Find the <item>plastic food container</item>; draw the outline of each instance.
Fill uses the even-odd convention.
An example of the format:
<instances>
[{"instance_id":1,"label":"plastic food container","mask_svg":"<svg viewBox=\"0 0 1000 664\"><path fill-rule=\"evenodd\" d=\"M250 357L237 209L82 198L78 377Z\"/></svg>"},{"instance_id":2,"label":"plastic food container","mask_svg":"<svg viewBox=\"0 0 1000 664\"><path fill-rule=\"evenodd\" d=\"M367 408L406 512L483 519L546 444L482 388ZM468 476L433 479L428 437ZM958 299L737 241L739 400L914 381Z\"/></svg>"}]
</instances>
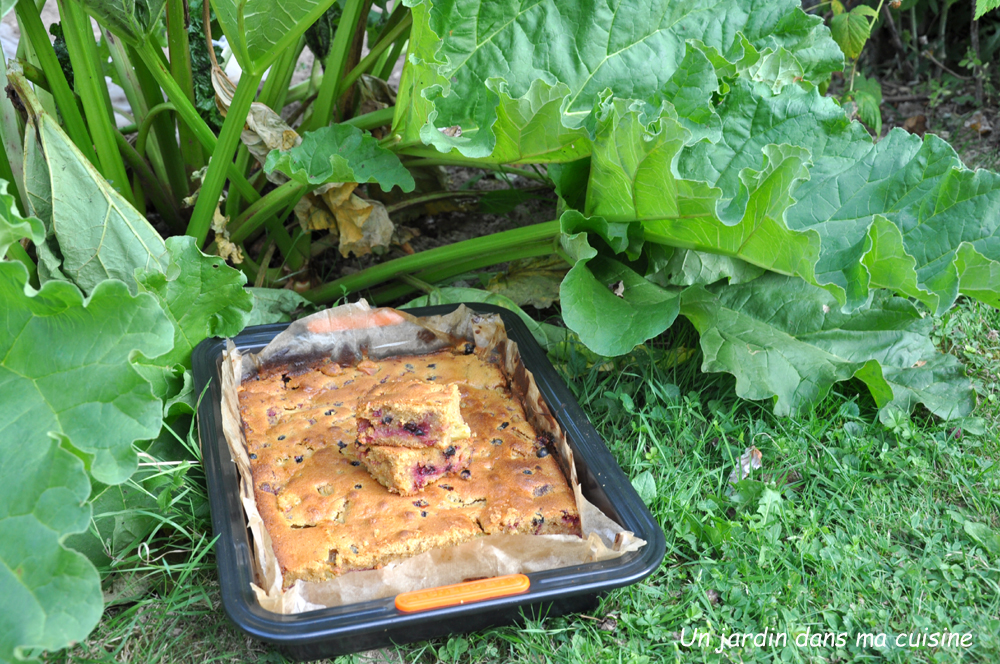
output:
<instances>
[{"instance_id":1,"label":"plastic food container","mask_svg":"<svg viewBox=\"0 0 1000 664\"><path fill-rule=\"evenodd\" d=\"M216 541L215 547L223 607L230 618L245 634L275 645L293 659L310 660L470 631L517 621L522 616L556 615L593 609L601 595L612 589L636 583L655 571L665 555L665 536L591 424L521 320L504 308L469 302L468 308L484 313L501 315L509 337L517 343L525 366L532 372L541 393L565 432L574 453L578 477L585 497L624 527L648 543L642 548L615 559L520 575L490 579L292 615L275 614L260 607L250 587L253 578L250 541L238 489L238 475L225 441L221 422L219 369L225 342L220 339L206 339L192 352L196 394L203 395L198 411L200 438ZM248 328L233 340L241 351L257 352L288 325L276 324ZM458 304L406 310L417 317L451 312Z\"/></svg>"}]
</instances>

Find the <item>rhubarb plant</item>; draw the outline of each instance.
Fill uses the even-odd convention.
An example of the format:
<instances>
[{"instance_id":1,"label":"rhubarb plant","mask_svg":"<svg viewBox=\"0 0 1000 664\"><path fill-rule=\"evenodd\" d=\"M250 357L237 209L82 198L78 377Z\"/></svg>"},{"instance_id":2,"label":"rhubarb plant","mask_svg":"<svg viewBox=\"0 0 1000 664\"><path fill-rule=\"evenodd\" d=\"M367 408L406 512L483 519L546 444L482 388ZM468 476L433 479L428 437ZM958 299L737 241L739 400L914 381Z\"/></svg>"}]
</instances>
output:
<instances>
[{"instance_id":1,"label":"rhubarb plant","mask_svg":"<svg viewBox=\"0 0 1000 664\"><path fill-rule=\"evenodd\" d=\"M1000 174L966 169L947 142L894 130L879 142L821 91L845 58L826 25L790 0L762 5L747 0L560 2L413 0L395 3L321 0L218 0L208 5L175 0L58 0L73 82L68 81L45 31L36 2L16 2L23 47L4 71L11 95L0 98L0 258L0 432L5 500L0 499L0 593L25 611L0 610L0 662L33 657L86 637L101 613L100 576L81 550L102 565L143 536L141 519L109 544L90 522L91 500L126 501L120 486L163 426L192 413L190 352L203 338L237 334L245 325L287 320L303 310L361 294L376 302L413 302L487 301L516 309L542 344L563 343L567 329L532 321L509 296L445 283L500 263L545 259L546 303L557 297L568 330L596 355L622 355L686 317L700 333L703 371L732 373L739 396L769 401L780 416L811 407L839 381L860 380L887 419L919 405L941 418L967 417L976 400L960 362L936 349L929 336L932 319L964 296L1000 307ZM441 165L480 168L530 179L558 195L559 214L547 222L410 254L391 221L399 208L468 193L427 189L428 168ZM376 257L368 268L325 281L316 263L323 249ZM129 99L131 127L115 127L102 73L112 70ZM231 82L217 62L205 40L224 36L243 75ZM320 61L307 81L291 86L292 73L308 40ZM209 88L226 118L217 133L203 118ZM404 62L398 92L383 84L399 58ZM107 50L97 49L87 14L99 21ZM191 39L198 43L199 66L192 65ZM282 287L295 278L303 293ZM331 251L325 265L344 260Z\"/></svg>"}]
</instances>

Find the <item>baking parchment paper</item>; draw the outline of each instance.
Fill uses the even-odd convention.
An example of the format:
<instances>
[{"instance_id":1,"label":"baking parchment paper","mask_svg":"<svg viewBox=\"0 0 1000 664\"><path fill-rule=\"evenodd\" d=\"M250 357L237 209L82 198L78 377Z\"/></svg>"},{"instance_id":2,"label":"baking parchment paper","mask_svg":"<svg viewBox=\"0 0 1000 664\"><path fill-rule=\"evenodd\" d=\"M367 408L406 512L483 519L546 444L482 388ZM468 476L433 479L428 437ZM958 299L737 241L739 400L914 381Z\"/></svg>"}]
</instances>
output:
<instances>
[{"instance_id":1,"label":"baking parchment paper","mask_svg":"<svg viewBox=\"0 0 1000 664\"><path fill-rule=\"evenodd\" d=\"M405 592L505 574L532 572L620 557L645 545L645 541L624 529L583 496L573 461L573 455L561 428L542 398L533 377L521 361L516 343L508 338L501 318L494 314L478 314L463 305L448 315L420 318L389 308L373 309L364 301L332 308L294 322L258 353L243 355L229 339L221 366L222 418L225 437L240 476L240 496L251 532L255 567L253 589L263 609L288 614L388 597ZM499 353L514 393L521 398L530 423L551 437L562 467L573 489L581 519L582 539L567 535L489 535L456 546L437 549L374 570L351 572L324 582L298 581L283 591L280 569L254 498L249 459L239 411L238 389L242 380L272 368L305 370L316 360L330 356L341 365L353 365L365 357L375 359L400 355L423 355L454 344L461 339L475 343L477 354Z\"/></svg>"}]
</instances>

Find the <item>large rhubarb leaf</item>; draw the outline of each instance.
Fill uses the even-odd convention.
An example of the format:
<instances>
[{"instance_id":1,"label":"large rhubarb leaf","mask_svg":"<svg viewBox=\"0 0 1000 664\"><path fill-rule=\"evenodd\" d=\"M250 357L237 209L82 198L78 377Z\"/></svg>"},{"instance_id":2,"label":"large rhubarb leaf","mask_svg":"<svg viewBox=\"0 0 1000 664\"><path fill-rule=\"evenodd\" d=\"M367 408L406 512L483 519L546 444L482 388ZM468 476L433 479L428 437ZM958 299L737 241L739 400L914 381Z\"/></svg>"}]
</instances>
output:
<instances>
[{"instance_id":1,"label":"large rhubarb leaf","mask_svg":"<svg viewBox=\"0 0 1000 664\"><path fill-rule=\"evenodd\" d=\"M145 38L159 23L159 17L167 0L80 0L83 6L100 24L131 45L138 46Z\"/></svg>"},{"instance_id":2,"label":"large rhubarb leaf","mask_svg":"<svg viewBox=\"0 0 1000 664\"><path fill-rule=\"evenodd\" d=\"M308 313L314 305L296 292L288 289L262 288L246 288L253 298L253 307L247 325L257 325L291 321L297 313Z\"/></svg>"},{"instance_id":3,"label":"large rhubarb leaf","mask_svg":"<svg viewBox=\"0 0 1000 664\"><path fill-rule=\"evenodd\" d=\"M683 59L677 69L663 87L649 100L652 105L670 104L679 121L691 134L688 143L694 143L705 137L714 142L721 136L721 121L712 104L712 98L719 90L716 70L703 51L689 43Z\"/></svg>"},{"instance_id":4,"label":"large rhubarb leaf","mask_svg":"<svg viewBox=\"0 0 1000 664\"><path fill-rule=\"evenodd\" d=\"M7 608L0 613L0 660L9 661L40 649L54 650L85 637L100 618L102 603L99 575L84 557L61 546L67 535L85 530L91 517L87 501L90 487L82 456L96 479L106 483L121 483L136 469L135 440L155 437L161 426L161 405L128 360L135 351L154 356L167 352L172 345L173 329L154 298L145 294L131 296L123 283L111 279L97 286L87 300L72 283L49 281L34 296L26 293L27 272L21 264L0 262L0 427L0 559L0 592Z\"/></svg>"},{"instance_id":5,"label":"large rhubarb leaf","mask_svg":"<svg viewBox=\"0 0 1000 664\"><path fill-rule=\"evenodd\" d=\"M922 140L902 130L895 130L875 145L866 136L856 140L853 132L827 140L822 151L814 150L809 182L800 186L793 195L799 200L787 213L789 227L796 230L813 229L821 235L823 244L817 268L819 283L830 283L844 289L848 306L857 306L868 298L869 288L882 287L919 299L939 313L950 307L960 292L1000 307L1000 215L1000 175L984 170L972 171L964 167L952 147L933 134Z\"/></svg>"},{"instance_id":6,"label":"large rhubarb leaf","mask_svg":"<svg viewBox=\"0 0 1000 664\"><path fill-rule=\"evenodd\" d=\"M528 90L522 97L512 98L503 83L497 85L500 102L497 108L497 121L495 127L496 143L489 160L496 163L561 163L574 161L590 154L590 143L587 131L581 127L567 128L561 122L561 107L569 91L568 87L560 82L553 86L540 79L532 82Z\"/></svg>"},{"instance_id":7,"label":"large rhubarb leaf","mask_svg":"<svg viewBox=\"0 0 1000 664\"><path fill-rule=\"evenodd\" d=\"M23 239L28 239L38 243L44 238L45 230L40 220L32 216L25 218L18 213L14 197L6 191L9 183L0 179L0 261L7 252L10 245Z\"/></svg>"},{"instance_id":8,"label":"large rhubarb leaf","mask_svg":"<svg viewBox=\"0 0 1000 664\"><path fill-rule=\"evenodd\" d=\"M103 606L99 574L85 557L62 546L61 540L70 534L85 531L90 521L90 507L86 503L91 487L82 462L43 431L40 437L33 436L26 442L27 430L11 437L9 428L0 446L5 456L0 468L0 589L5 601L4 611L0 611L0 662L12 662L28 657L42 649L56 650L85 637L98 622ZM10 276L6 265L0 265L0 280Z\"/></svg>"},{"instance_id":9,"label":"large rhubarb leaf","mask_svg":"<svg viewBox=\"0 0 1000 664\"><path fill-rule=\"evenodd\" d=\"M164 270L167 262L165 245L159 233L100 174L60 128L58 122L45 112L29 115L29 132L35 135L26 147L26 189L33 208L50 230L62 261L61 272L88 294L105 279L121 279L134 294L137 287L133 273L136 267ZM58 260L50 243L45 258L47 266Z\"/></svg>"},{"instance_id":10,"label":"large rhubarb leaf","mask_svg":"<svg viewBox=\"0 0 1000 664\"><path fill-rule=\"evenodd\" d=\"M585 209L587 214L618 222L644 222L663 219L681 219L689 226L714 216L719 192L702 182L682 179L674 175L673 163L692 134L673 115L672 108L664 108L660 117L648 118L642 104L627 105L624 101L612 100L600 106L596 120L594 143Z\"/></svg>"},{"instance_id":11,"label":"large rhubarb leaf","mask_svg":"<svg viewBox=\"0 0 1000 664\"><path fill-rule=\"evenodd\" d=\"M212 6L230 46L241 68L248 72L263 73L284 50L291 48L308 27L317 21L332 4L334 0L289 0L281 2L270 0L213 0Z\"/></svg>"},{"instance_id":12,"label":"large rhubarb leaf","mask_svg":"<svg viewBox=\"0 0 1000 664\"><path fill-rule=\"evenodd\" d=\"M234 336L247 325L254 298L244 287L247 277L217 256L206 255L196 248L194 239L188 236L177 236L166 240L170 261L165 272L137 270L136 279L142 292L148 292L157 298L173 327L174 345L169 352L153 358L141 357L136 359L135 369L149 382L156 396L165 401L165 416L181 412L194 412L193 380L190 374L192 349L205 338Z\"/></svg>"},{"instance_id":13,"label":"large rhubarb leaf","mask_svg":"<svg viewBox=\"0 0 1000 664\"><path fill-rule=\"evenodd\" d=\"M413 178L396 155L379 146L377 140L350 125L340 124L305 133L301 144L286 151L273 150L268 154L264 168L267 173L278 171L298 182L312 186L336 182L378 183L385 193L397 185L404 192L411 192L415 186Z\"/></svg>"},{"instance_id":14,"label":"large rhubarb leaf","mask_svg":"<svg viewBox=\"0 0 1000 664\"><path fill-rule=\"evenodd\" d=\"M608 255L612 253L636 253L641 244L641 231L638 224L610 223L598 217L585 218L577 212L569 211L561 219L562 249L575 262L560 284L560 298L564 321L591 350L606 356L620 355L667 329L677 317L679 304L678 291L663 288L647 280L625 264ZM603 254L591 246L586 230L601 238L611 251Z\"/></svg>"},{"instance_id":15,"label":"large rhubarb leaf","mask_svg":"<svg viewBox=\"0 0 1000 664\"><path fill-rule=\"evenodd\" d=\"M807 156L813 160L817 154L821 154L831 137L845 136L847 140L864 141L868 133L857 123L850 123L843 111L832 99L821 97L815 89L806 90L797 86L786 87L780 94L774 94L769 86L738 78L732 82L732 87L718 108L724 128L720 141L712 143L704 141L684 149L677 161L677 172L681 177L705 182L721 189L722 194L717 215L728 224L736 224L743 218L744 210L741 199L742 184L740 176L744 169L760 170L767 159L763 152L766 146L783 144L805 148Z\"/></svg>"},{"instance_id":16,"label":"large rhubarb leaf","mask_svg":"<svg viewBox=\"0 0 1000 664\"><path fill-rule=\"evenodd\" d=\"M86 303L78 289L70 283L54 281L45 284L35 297L27 297L11 272L13 265L4 263L5 279L0 298L5 303L0 352L3 377L2 423L8 436L17 431L64 434L74 447L90 458L90 472L104 483L120 483L135 470L136 458L130 442L155 437L160 425L159 406L147 384L127 361L135 350L155 357L171 350L174 330L153 296L145 295L130 297L123 283L112 280L101 283Z\"/></svg>"},{"instance_id":17,"label":"large rhubarb leaf","mask_svg":"<svg viewBox=\"0 0 1000 664\"><path fill-rule=\"evenodd\" d=\"M684 148L676 163L679 176L705 182L722 190L717 216L727 224L746 226L748 220L742 172L767 168L771 143L789 143L808 154L808 172L788 184L787 210L774 238L774 252L789 249L789 238L804 234L810 237L810 252L805 261L815 263L812 271L803 263L791 270L740 247L737 257L763 267L802 277L831 291L847 311L866 304L874 288L887 288L918 299L939 313L949 308L961 292L996 306L1000 303L995 277L1000 271L1000 174L965 169L952 148L937 137L918 138L899 129L875 145L861 124L848 122L841 108L815 91L789 86L776 95L767 86L737 79L718 110L725 130L718 143L703 142ZM647 238L685 246L682 238L647 228ZM703 244L697 249L729 253ZM609 216L609 212L596 208L592 212Z\"/></svg>"},{"instance_id":18,"label":"large rhubarb leaf","mask_svg":"<svg viewBox=\"0 0 1000 664\"><path fill-rule=\"evenodd\" d=\"M51 223L52 217L51 185L48 170L36 132L26 132L24 138L24 186L30 214L41 220L44 227L44 238L34 244L37 259L38 277L41 284L53 279L68 280L61 270L62 259Z\"/></svg>"},{"instance_id":19,"label":"large rhubarb leaf","mask_svg":"<svg viewBox=\"0 0 1000 664\"><path fill-rule=\"evenodd\" d=\"M744 283L757 278L765 272L762 268L729 256L684 249L676 249L665 245L665 254L662 260L653 265L655 270L645 276L652 282L662 286L674 286L709 285L725 278L730 283Z\"/></svg>"},{"instance_id":20,"label":"large rhubarb leaf","mask_svg":"<svg viewBox=\"0 0 1000 664\"><path fill-rule=\"evenodd\" d=\"M720 0L712 2L640 2L636 0L594 0L584 3L561 4L551 1L515 4L464 0L427 0L414 6L413 54L402 84L411 96L422 95L432 105L399 113L393 126L406 140L413 136L416 124L421 140L445 152L455 148L468 157L489 157L496 143L495 126L504 93L513 101L527 95L533 82L540 79L551 86L564 85L567 92L561 101L561 125L572 128L580 126L603 90L610 88L616 97L647 100L655 96L676 72L686 52L688 39L696 39L725 55L745 37L758 51L782 49L796 61L805 80L817 80L843 66L843 56L818 17L806 15L793 0L769 5L766 11L756 10L747 0ZM441 130L459 126L461 132Z\"/></svg>"},{"instance_id":21,"label":"large rhubarb leaf","mask_svg":"<svg viewBox=\"0 0 1000 664\"><path fill-rule=\"evenodd\" d=\"M681 294L681 313L691 320L700 333L704 371L732 373L737 378L736 393L750 399L774 399L775 414L788 415L820 400L834 383L856 377L868 386L880 407L909 409L919 402L939 417L952 418L968 416L975 403L973 391L956 357L939 354L929 336L932 320L923 317L908 300L880 291L869 306L852 314L843 314L832 294L803 280L769 273L746 284L712 287L692 286Z\"/></svg>"},{"instance_id":22,"label":"large rhubarb leaf","mask_svg":"<svg viewBox=\"0 0 1000 664\"><path fill-rule=\"evenodd\" d=\"M177 236L167 240L166 247L169 253L170 262L165 272L153 271L140 271L137 275L140 290L151 293L157 297L174 327L174 344L169 353L153 358L156 363L181 364L190 369L192 349L205 338L234 336L246 326L253 304L253 295L243 288L247 280L243 273L231 267L221 258L204 254L196 247L194 239L188 236Z\"/></svg>"},{"instance_id":23,"label":"large rhubarb leaf","mask_svg":"<svg viewBox=\"0 0 1000 664\"><path fill-rule=\"evenodd\" d=\"M820 236L813 230L791 231L784 221L785 212L794 201L791 194L797 183L808 177L809 151L796 146L768 144L760 145L754 167L747 166L734 173L734 182L725 182L729 189L710 186L722 178L716 173L697 172L690 180L676 176L678 160L684 158L689 132L665 109L655 122L649 122L642 111L617 101L602 106L597 119L590 181L587 190L586 212L613 222L642 222L645 240L735 258L770 270L811 279L820 246ZM690 149L695 152L714 145L703 140Z\"/></svg>"}]
</instances>

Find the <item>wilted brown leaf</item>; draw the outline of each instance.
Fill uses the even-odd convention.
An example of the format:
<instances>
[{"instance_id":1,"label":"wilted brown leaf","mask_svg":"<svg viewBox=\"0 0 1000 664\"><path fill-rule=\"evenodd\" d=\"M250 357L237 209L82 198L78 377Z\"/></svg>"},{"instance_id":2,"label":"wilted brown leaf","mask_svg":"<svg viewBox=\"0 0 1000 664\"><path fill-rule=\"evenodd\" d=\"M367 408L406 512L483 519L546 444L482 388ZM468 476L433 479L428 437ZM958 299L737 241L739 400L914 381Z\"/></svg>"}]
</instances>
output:
<instances>
[{"instance_id":1,"label":"wilted brown leaf","mask_svg":"<svg viewBox=\"0 0 1000 664\"><path fill-rule=\"evenodd\" d=\"M273 150L285 151L299 145L302 141L301 137L274 111L261 102L253 102L247 117L245 127L241 134L241 139L256 160L263 166L268 154ZM235 92L235 86L220 68L212 66L212 81L216 96L216 105L223 116L227 115ZM288 181L288 177L277 171L267 174L268 181L279 185Z\"/></svg>"},{"instance_id":2,"label":"wilted brown leaf","mask_svg":"<svg viewBox=\"0 0 1000 664\"><path fill-rule=\"evenodd\" d=\"M753 469L760 469L762 466L762 452L754 446L747 448L739 460L737 467L731 474L729 478L730 483L735 484L748 476Z\"/></svg>"},{"instance_id":3,"label":"wilted brown leaf","mask_svg":"<svg viewBox=\"0 0 1000 664\"><path fill-rule=\"evenodd\" d=\"M336 220L323 201L313 194L307 194L298 201L293 209L295 216L303 230L322 230L329 229L333 234L337 232Z\"/></svg>"},{"instance_id":4,"label":"wilted brown leaf","mask_svg":"<svg viewBox=\"0 0 1000 664\"><path fill-rule=\"evenodd\" d=\"M367 74L362 74L358 81L357 90L360 97L355 115L362 115L392 106L397 102L395 93L386 81ZM383 138L386 132L385 127L376 127L371 130L374 137Z\"/></svg>"},{"instance_id":5,"label":"wilted brown leaf","mask_svg":"<svg viewBox=\"0 0 1000 664\"><path fill-rule=\"evenodd\" d=\"M229 233L226 227L228 220L221 212L218 205L214 212L211 227L215 234L215 243L218 255L225 260L235 264L243 263L243 255L240 247L231 242L229 238Z\"/></svg>"},{"instance_id":6,"label":"wilted brown leaf","mask_svg":"<svg viewBox=\"0 0 1000 664\"><path fill-rule=\"evenodd\" d=\"M544 310L559 298L559 286L569 267L558 255L536 258L512 261L507 270L494 276L486 286L488 291L508 297L520 306L530 305Z\"/></svg>"},{"instance_id":7,"label":"wilted brown leaf","mask_svg":"<svg viewBox=\"0 0 1000 664\"><path fill-rule=\"evenodd\" d=\"M328 208L333 211L347 202L357 187L357 183L331 183L320 187L314 192L322 197Z\"/></svg>"},{"instance_id":8,"label":"wilted brown leaf","mask_svg":"<svg viewBox=\"0 0 1000 664\"><path fill-rule=\"evenodd\" d=\"M921 115L912 116L906 119L903 124L903 129L913 134L923 136L927 130L926 123L926 116L919 114Z\"/></svg>"},{"instance_id":9,"label":"wilted brown leaf","mask_svg":"<svg viewBox=\"0 0 1000 664\"><path fill-rule=\"evenodd\" d=\"M992 128L982 110L978 110L964 123L964 127L972 130L981 136L988 134L992 132Z\"/></svg>"},{"instance_id":10,"label":"wilted brown leaf","mask_svg":"<svg viewBox=\"0 0 1000 664\"><path fill-rule=\"evenodd\" d=\"M347 257L350 253L359 256L371 253L373 249L387 249L392 239L393 225L383 204L376 201L367 201L351 193L349 199L334 210L340 234L340 244L339 249L342 256Z\"/></svg>"}]
</instances>

